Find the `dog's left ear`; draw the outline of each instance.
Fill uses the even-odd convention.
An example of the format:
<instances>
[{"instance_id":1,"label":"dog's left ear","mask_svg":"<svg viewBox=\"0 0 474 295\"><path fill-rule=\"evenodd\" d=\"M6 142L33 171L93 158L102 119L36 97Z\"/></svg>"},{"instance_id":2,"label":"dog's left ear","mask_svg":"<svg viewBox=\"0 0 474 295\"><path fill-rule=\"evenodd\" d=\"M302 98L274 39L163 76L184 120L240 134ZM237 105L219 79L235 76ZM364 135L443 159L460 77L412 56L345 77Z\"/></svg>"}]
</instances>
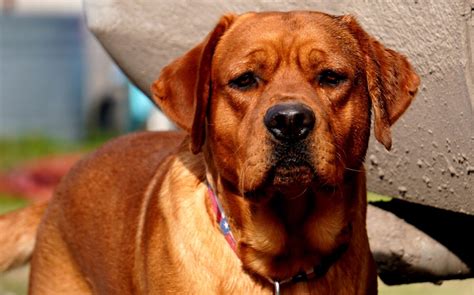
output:
<instances>
[{"instance_id":1,"label":"dog's left ear","mask_svg":"<svg viewBox=\"0 0 474 295\"><path fill-rule=\"evenodd\" d=\"M358 23L353 16L345 15L340 18L347 26L358 41L366 60L366 73L367 85L374 111L375 116L374 121L375 137L380 142L389 150L392 144L390 126L395 123L398 119L408 107L416 94L420 81L418 76L406 58L406 57L390 49L386 48L379 42L367 34Z\"/></svg>"},{"instance_id":2,"label":"dog's left ear","mask_svg":"<svg viewBox=\"0 0 474 295\"><path fill-rule=\"evenodd\" d=\"M226 15L221 17L218 23L203 41L184 55L171 63L162 70L158 79L152 84L151 89L152 97L154 101L169 118L180 127L189 133L192 139L191 148L192 152L196 154L200 152L205 139L205 121L208 103L211 93L211 69L212 59L215 49L220 38L233 22L236 16L232 15Z\"/></svg>"}]
</instances>

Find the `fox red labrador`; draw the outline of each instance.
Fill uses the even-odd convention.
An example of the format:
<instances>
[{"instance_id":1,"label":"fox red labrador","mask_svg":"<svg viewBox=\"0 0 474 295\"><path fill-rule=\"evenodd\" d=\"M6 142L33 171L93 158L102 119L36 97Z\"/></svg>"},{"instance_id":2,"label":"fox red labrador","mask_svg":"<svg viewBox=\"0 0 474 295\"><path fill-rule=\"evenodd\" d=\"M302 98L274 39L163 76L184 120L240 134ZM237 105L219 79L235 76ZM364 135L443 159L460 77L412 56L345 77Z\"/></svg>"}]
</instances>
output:
<instances>
[{"instance_id":1,"label":"fox red labrador","mask_svg":"<svg viewBox=\"0 0 474 295\"><path fill-rule=\"evenodd\" d=\"M374 116L375 138L389 150L391 146L390 127L408 107L418 88L419 78L404 56L385 47L365 32L352 16L333 16L316 12L272 12L223 16L205 40L163 69L158 79L152 86L153 100L184 132L155 133L147 132L129 135L112 141L77 164L59 186L50 204L30 208L2 217L3 250L0 260L4 267L30 255L38 222L39 224L32 260L30 294L255 294L377 294L376 267L370 252L366 228L366 178L363 164L369 140L372 109Z\"/></svg>"}]
</instances>

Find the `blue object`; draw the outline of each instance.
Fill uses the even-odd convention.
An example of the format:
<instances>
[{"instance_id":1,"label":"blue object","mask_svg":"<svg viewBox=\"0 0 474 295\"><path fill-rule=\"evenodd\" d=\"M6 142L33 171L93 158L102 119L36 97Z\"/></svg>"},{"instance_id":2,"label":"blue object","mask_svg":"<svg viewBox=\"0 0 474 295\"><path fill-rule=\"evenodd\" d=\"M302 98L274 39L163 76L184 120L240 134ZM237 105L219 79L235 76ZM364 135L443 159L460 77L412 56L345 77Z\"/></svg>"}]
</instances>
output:
<instances>
[{"instance_id":1,"label":"blue object","mask_svg":"<svg viewBox=\"0 0 474 295\"><path fill-rule=\"evenodd\" d=\"M145 124L147 119L149 116L151 111L154 106L150 99L139 89L135 86L129 83L128 92L129 109L130 117L130 123L129 128L131 131L139 129L142 129Z\"/></svg>"}]
</instances>

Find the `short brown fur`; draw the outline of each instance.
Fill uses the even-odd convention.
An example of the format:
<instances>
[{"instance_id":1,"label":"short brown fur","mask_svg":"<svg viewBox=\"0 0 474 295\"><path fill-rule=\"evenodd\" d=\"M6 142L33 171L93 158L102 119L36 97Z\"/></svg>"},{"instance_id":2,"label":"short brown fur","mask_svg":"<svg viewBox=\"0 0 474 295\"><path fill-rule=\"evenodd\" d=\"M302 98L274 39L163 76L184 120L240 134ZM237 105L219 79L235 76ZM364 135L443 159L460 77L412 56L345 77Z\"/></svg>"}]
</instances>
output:
<instances>
[{"instance_id":1,"label":"short brown fur","mask_svg":"<svg viewBox=\"0 0 474 295\"><path fill-rule=\"evenodd\" d=\"M115 140L80 162L60 185L43 218L32 263L30 294L271 294L274 288L267 279L282 280L314 266L344 244L347 248L320 277L303 282L282 285L283 294L377 294L376 268L370 252L366 229L366 182L363 164L370 133L370 112L374 109L375 137L389 149L391 145L390 127L406 109L415 95L420 80L404 56L386 48L367 34L351 16L336 17L316 12L290 12L286 13L254 13L224 16L204 41L165 68L152 87L153 99L171 119L188 133L140 133ZM300 142L281 143L272 136L263 119L272 106L286 103L304 104L314 113L316 120L310 133ZM220 233L208 196L206 180L213 186L227 216L237 243L237 256ZM245 72L253 75L246 87L236 82ZM324 77L328 71L337 73L337 83Z\"/></svg>"}]
</instances>

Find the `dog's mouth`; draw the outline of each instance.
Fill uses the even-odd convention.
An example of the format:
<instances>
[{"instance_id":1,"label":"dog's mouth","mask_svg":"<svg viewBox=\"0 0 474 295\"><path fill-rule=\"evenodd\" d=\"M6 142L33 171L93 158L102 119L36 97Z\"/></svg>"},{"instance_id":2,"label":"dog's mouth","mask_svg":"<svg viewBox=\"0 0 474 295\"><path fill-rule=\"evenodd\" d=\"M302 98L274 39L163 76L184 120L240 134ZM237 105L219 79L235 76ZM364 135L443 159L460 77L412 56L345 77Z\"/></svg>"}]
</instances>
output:
<instances>
[{"instance_id":1,"label":"dog's mouth","mask_svg":"<svg viewBox=\"0 0 474 295\"><path fill-rule=\"evenodd\" d=\"M284 162L278 164L271 169L269 176L271 180L272 185L278 188L303 187L309 186L315 176L314 169L308 163L294 164L289 164Z\"/></svg>"},{"instance_id":2,"label":"dog's mouth","mask_svg":"<svg viewBox=\"0 0 474 295\"><path fill-rule=\"evenodd\" d=\"M303 187L308 187L315 176L315 170L311 163L311 157L308 152L306 144L300 144L293 145L277 145L274 150L273 156L270 162L275 163L272 167L268 176L271 183L275 188L285 189Z\"/></svg>"},{"instance_id":3,"label":"dog's mouth","mask_svg":"<svg viewBox=\"0 0 474 295\"><path fill-rule=\"evenodd\" d=\"M274 152L270 160L271 165L261 183L254 191L244 193L246 196L253 199L258 199L257 196L262 195L268 196L273 195L272 192L284 195L291 198L304 192L314 183L317 176L316 171L304 146L298 146L296 147L276 147Z\"/></svg>"}]
</instances>

